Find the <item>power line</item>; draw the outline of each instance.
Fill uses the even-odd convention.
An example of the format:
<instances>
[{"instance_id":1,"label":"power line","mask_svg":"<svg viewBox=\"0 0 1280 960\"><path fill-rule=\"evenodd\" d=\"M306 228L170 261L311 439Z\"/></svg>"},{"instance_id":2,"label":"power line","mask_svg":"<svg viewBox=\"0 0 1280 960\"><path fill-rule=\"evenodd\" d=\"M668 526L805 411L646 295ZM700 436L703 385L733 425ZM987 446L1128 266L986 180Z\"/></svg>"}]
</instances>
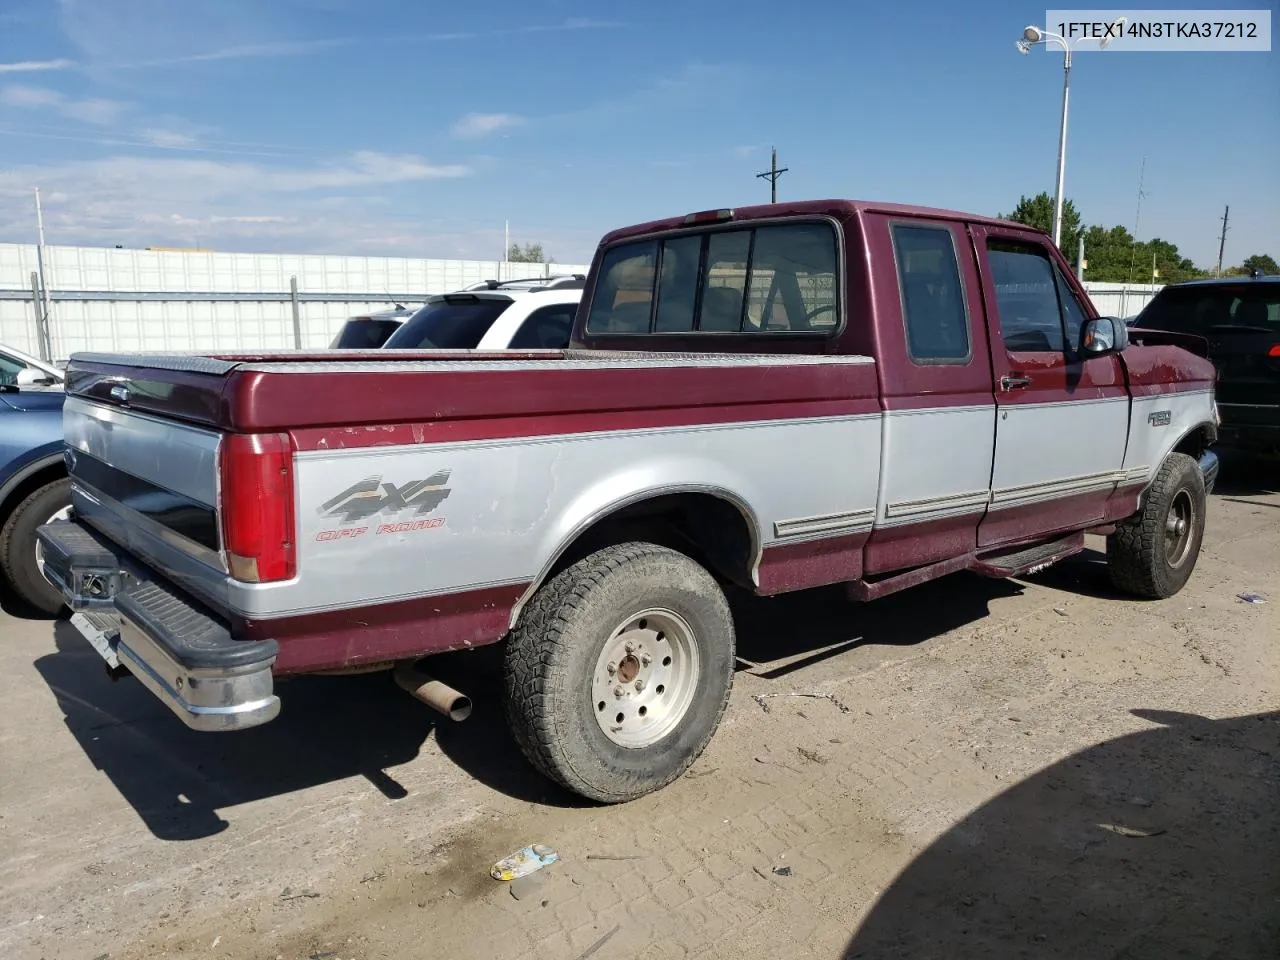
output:
<instances>
[{"instance_id":1,"label":"power line","mask_svg":"<svg viewBox=\"0 0 1280 960\"><path fill-rule=\"evenodd\" d=\"M777 203L777 181L783 173L788 172L788 168L783 168L779 169L777 165L777 154L776 147L771 149L771 166L770 170L756 174L756 178L767 179L771 182L771 203Z\"/></svg>"}]
</instances>

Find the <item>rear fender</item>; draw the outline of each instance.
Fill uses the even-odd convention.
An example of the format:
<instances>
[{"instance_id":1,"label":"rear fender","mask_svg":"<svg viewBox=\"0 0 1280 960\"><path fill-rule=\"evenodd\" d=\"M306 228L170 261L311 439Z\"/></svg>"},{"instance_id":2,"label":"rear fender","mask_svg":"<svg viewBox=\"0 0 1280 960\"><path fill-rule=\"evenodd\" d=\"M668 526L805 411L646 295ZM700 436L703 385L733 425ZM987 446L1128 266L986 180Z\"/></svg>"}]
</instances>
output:
<instances>
[{"instance_id":1,"label":"rear fender","mask_svg":"<svg viewBox=\"0 0 1280 960\"><path fill-rule=\"evenodd\" d=\"M539 546L539 555L544 559L537 576L512 608L509 623L514 627L524 606L548 578L559 560L581 537L602 521L626 508L664 496L693 493L713 496L730 504L741 514L748 527L751 542L749 564L752 581L757 583L762 544L759 522L750 504L752 498L748 482L720 463L692 458L671 458L624 467L606 475L584 490L551 528Z\"/></svg>"}]
</instances>

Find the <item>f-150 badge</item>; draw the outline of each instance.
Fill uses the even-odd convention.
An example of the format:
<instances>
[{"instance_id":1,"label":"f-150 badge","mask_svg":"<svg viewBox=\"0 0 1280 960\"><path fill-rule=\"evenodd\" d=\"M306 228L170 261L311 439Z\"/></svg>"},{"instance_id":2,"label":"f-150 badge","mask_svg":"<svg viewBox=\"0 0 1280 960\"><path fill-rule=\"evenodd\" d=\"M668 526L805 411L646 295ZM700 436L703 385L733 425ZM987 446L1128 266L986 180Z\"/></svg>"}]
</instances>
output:
<instances>
[{"instance_id":1,"label":"f-150 badge","mask_svg":"<svg viewBox=\"0 0 1280 960\"><path fill-rule=\"evenodd\" d=\"M351 486L323 504L317 511L321 516L333 518L344 524L358 523L380 514L399 515L406 513L416 518L431 513L452 493L447 484L451 471L444 469L423 480L413 480L400 484L384 481L380 475L368 477Z\"/></svg>"}]
</instances>

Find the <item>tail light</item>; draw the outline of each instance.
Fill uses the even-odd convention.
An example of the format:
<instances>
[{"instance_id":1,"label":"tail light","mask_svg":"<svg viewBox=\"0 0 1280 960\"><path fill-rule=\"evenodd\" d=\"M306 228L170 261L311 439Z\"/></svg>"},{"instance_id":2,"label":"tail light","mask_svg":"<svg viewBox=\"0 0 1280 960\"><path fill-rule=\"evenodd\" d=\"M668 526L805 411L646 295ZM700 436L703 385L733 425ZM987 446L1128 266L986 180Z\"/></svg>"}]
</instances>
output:
<instances>
[{"instance_id":1,"label":"tail light","mask_svg":"<svg viewBox=\"0 0 1280 960\"><path fill-rule=\"evenodd\" d=\"M1267 354L1269 358L1275 358L1280 359L1280 342L1271 346Z\"/></svg>"},{"instance_id":2,"label":"tail light","mask_svg":"<svg viewBox=\"0 0 1280 960\"><path fill-rule=\"evenodd\" d=\"M230 575L237 580L260 583L287 580L296 574L296 543L292 477L293 471L292 442L287 434L235 434L224 437L220 453L220 509L224 546Z\"/></svg>"}]
</instances>

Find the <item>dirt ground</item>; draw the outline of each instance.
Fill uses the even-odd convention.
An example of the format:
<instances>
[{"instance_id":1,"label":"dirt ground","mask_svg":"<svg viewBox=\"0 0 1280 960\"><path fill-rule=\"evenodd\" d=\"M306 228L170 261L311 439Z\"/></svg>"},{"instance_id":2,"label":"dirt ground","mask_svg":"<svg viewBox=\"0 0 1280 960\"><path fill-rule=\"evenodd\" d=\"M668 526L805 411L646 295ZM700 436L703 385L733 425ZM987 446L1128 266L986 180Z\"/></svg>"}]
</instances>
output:
<instances>
[{"instance_id":1,"label":"dirt ground","mask_svg":"<svg viewBox=\"0 0 1280 960\"><path fill-rule=\"evenodd\" d=\"M470 721L453 725L398 691L386 676L294 679L281 687L285 710L272 725L228 736L191 733L132 680L110 682L97 656L67 625L0 615L0 955L8 960L138 960L164 957L247 958L725 958L1280 958L1280 484L1274 471L1230 463L1212 500L1204 550L1192 581L1177 598L1151 604L1119 598L1108 588L1100 547L1022 582L961 575L865 606L847 603L837 589L737 604L742 663L727 716L706 754L684 778L661 793L619 808L587 806L549 786L527 767L503 730L493 656L472 653L445 666L478 703ZM561 856L521 898L487 875L493 861L532 841L552 845Z\"/></svg>"}]
</instances>

